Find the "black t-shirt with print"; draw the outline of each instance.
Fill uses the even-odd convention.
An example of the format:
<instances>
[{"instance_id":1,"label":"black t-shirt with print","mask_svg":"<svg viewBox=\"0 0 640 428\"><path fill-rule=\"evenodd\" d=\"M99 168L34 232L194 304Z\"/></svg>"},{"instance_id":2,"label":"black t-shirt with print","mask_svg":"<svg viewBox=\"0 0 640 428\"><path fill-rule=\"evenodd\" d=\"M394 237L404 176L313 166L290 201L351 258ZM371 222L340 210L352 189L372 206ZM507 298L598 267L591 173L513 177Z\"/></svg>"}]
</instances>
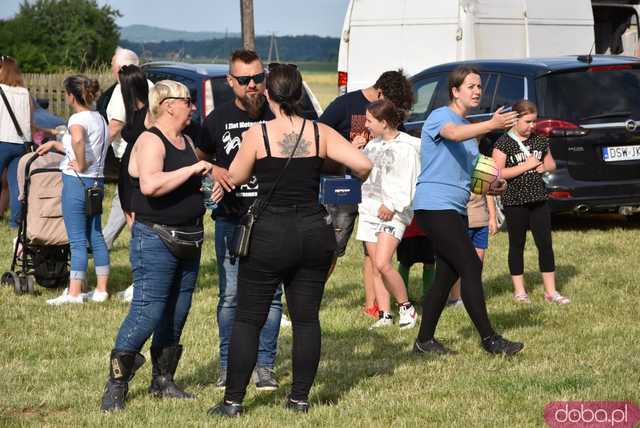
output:
<instances>
[{"instance_id":1,"label":"black t-shirt with print","mask_svg":"<svg viewBox=\"0 0 640 428\"><path fill-rule=\"evenodd\" d=\"M508 184L507 189L501 197L502 202L504 206L513 206L520 205L547 200L548 197L546 187L541 174L534 169L507 180ZM505 168L513 167L525 162L527 158L526 154L521 150L518 144L512 137L505 133L495 142L495 147L506 155ZM534 134L532 134L528 139L522 142L529 152L541 161L543 160L549 149L548 139Z\"/></svg>"},{"instance_id":2,"label":"black t-shirt with print","mask_svg":"<svg viewBox=\"0 0 640 428\"><path fill-rule=\"evenodd\" d=\"M356 91L350 92L338 97L328 105L318 120L323 123L331 127L341 134L347 141L352 141L358 135L362 135L369 141L369 134L365 126L366 108L369 102L360 89Z\"/></svg>"},{"instance_id":3,"label":"black t-shirt with print","mask_svg":"<svg viewBox=\"0 0 640 428\"><path fill-rule=\"evenodd\" d=\"M234 158L242 141L242 133L255 124L274 119L273 114L265 102L260 116L255 119L250 118L247 112L238 108L234 100L216 107L207 117L202 127L197 143L197 148L215 157L214 163L219 166L228 169ZM238 217L243 215L257 196L258 192L258 184L256 179L253 175L247 184L236 187L234 192L226 193L214 214L219 217Z\"/></svg>"}]
</instances>

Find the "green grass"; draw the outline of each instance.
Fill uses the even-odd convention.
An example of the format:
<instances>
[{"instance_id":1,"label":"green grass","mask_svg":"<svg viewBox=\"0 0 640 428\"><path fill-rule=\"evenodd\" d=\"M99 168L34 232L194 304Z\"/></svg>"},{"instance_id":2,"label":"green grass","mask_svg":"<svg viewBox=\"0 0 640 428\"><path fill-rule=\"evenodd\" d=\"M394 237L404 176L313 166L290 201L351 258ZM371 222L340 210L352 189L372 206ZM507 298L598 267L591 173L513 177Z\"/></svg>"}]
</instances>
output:
<instances>
[{"instance_id":1,"label":"green grass","mask_svg":"<svg viewBox=\"0 0 640 428\"><path fill-rule=\"evenodd\" d=\"M526 343L525 352L513 359L491 357L481 351L475 331L463 308L445 310L436 336L459 354L444 358L420 357L409 352L417 330L400 333L396 327L374 332L366 331L371 322L361 314L361 247L352 240L327 287L320 316L323 327L323 351L318 375L310 397L315 409L307 416L293 416L281 407L291 383L291 330L281 330L276 371L282 387L276 392L259 394L250 386L246 402L248 416L236 421L213 421L206 414L206 409L223 397L213 386L218 364L216 320L217 283L212 240L212 221L206 221L207 239L199 282L183 337L185 352L176 380L199 397L196 401L154 400L145 392L150 379L150 364L145 364L131 384L127 411L107 416L98 412L100 394L106 377L108 355L128 306L114 299L104 304L85 304L81 306L48 307L44 302L58 293L41 288L38 296L17 296L7 287L0 288L0 426L191 426L387 426L543 426L543 407L553 400L639 400L637 369L640 364L637 264L639 256L640 227L617 218L561 219L554 236L559 288L574 300L568 308L543 304L540 277L535 273L536 255L530 241L526 253L527 279L534 304L527 307L511 302L511 287L506 264L507 239L504 232L491 239L484 274L488 310L497 330ZM129 234L123 233L112 252L111 292L123 289L130 283L127 243ZM12 234L4 221L0 226L0 251L4 265L8 269ZM415 268L411 280L412 294L417 297L420 281ZM108 202L114 188L109 185Z\"/></svg>"},{"instance_id":2,"label":"green grass","mask_svg":"<svg viewBox=\"0 0 640 428\"><path fill-rule=\"evenodd\" d=\"M301 66L301 72L304 80L309 86L323 108L326 108L329 103L338 95L337 76L335 65L332 70L327 70L330 64L321 63L323 66L319 66L313 63L310 67Z\"/></svg>"}]
</instances>

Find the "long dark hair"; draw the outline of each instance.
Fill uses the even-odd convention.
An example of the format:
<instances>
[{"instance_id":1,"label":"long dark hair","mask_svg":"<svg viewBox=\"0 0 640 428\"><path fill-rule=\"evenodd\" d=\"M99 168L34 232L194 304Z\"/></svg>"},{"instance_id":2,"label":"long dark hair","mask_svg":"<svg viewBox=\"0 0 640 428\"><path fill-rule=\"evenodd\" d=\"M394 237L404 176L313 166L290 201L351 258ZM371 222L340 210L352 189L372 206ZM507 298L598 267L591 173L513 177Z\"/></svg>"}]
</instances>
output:
<instances>
[{"instance_id":1,"label":"long dark hair","mask_svg":"<svg viewBox=\"0 0 640 428\"><path fill-rule=\"evenodd\" d=\"M288 116L301 115L302 111L302 107L303 87L301 74L294 65L286 64L270 64L266 82L266 87L270 97L274 102L278 103L281 111Z\"/></svg>"},{"instance_id":2,"label":"long dark hair","mask_svg":"<svg viewBox=\"0 0 640 428\"><path fill-rule=\"evenodd\" d=\"M142 103L148 108L149 104L148 97L149 91L146 77L141 68L135 65L124 65L118 73L125 110L126 120L127 125L133 126L134 112L137 108L138 101Z\"/></svg>"}]
</instances>

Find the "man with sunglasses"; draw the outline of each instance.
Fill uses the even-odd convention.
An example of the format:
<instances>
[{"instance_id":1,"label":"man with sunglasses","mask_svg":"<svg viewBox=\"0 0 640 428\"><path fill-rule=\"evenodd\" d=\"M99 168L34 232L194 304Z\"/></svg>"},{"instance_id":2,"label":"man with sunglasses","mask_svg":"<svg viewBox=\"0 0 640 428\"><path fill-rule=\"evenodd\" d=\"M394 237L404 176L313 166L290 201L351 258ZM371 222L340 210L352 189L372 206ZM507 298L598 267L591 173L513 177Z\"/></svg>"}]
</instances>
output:
<instances>
[{"instance_id":1,"label":"man with sunglasses","mask_svg":"<svg viewBox=\"0 0 640 428\"><path fill-rule=\"evenodd\" d=\"M215 244L219 285L219 300L217 308L217 315L220 343L220 372L216 385L219 389L225 387L228 353L237 300L237 282L239 259L230 254L228 245L231 241L234 228L258 194L258 184L254 176L247 185L235 187L229 178L227 171L237 152L242 141L242 133L256 123L271 120L274 116L267 104L265 94L265 71L261 61L255 52L248 50L236 50L230 57L227 81L235 96L233 101L217 106L207 117L203 125L197 144L198 155L202 159L213 160L214 166L213 174L225 190L225 195L213 214L215 222ZM273 371L275 361L282 309L281 297L283 289L279 288L274 296L267 320L261 332L259 344L258 358L254 375L255 386L260 390L274 390L279 387Z\"/></svg>"}]
</instances>

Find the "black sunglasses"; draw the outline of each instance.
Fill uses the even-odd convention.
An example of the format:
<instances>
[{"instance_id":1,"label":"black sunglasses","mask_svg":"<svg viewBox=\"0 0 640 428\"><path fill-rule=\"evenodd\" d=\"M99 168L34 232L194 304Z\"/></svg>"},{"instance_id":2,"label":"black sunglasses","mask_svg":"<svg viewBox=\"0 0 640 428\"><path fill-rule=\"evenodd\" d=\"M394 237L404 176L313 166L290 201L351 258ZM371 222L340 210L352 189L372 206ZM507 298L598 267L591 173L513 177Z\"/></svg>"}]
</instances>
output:
<instances>
[{"instance_id":1,"label":"black sunglasses","mask_svg":"<svg viewBox=\"0 0 640 428\"><path fill-rule=\"evenodd\" d=\"M265 79L265 73L263 72L261 73L249 76L236 76L232 74L229 75L235 78L240 85L245 86L249 84L251 80L253 80L255 84L259 84L263 82Z\"/></svg>"},{"instance_id":2,"label":"black sunglasses","mask_svg":"<svg viewBox=\"0 0 640 428\"><path fill-rule=\"evenodd\" d=\"M182 100L186 102L188 106L190 106L195 105L190 97L166 97L162 99L159 104L162 104L164 101L169 100Z\"/></svg>"}]
</instances>

